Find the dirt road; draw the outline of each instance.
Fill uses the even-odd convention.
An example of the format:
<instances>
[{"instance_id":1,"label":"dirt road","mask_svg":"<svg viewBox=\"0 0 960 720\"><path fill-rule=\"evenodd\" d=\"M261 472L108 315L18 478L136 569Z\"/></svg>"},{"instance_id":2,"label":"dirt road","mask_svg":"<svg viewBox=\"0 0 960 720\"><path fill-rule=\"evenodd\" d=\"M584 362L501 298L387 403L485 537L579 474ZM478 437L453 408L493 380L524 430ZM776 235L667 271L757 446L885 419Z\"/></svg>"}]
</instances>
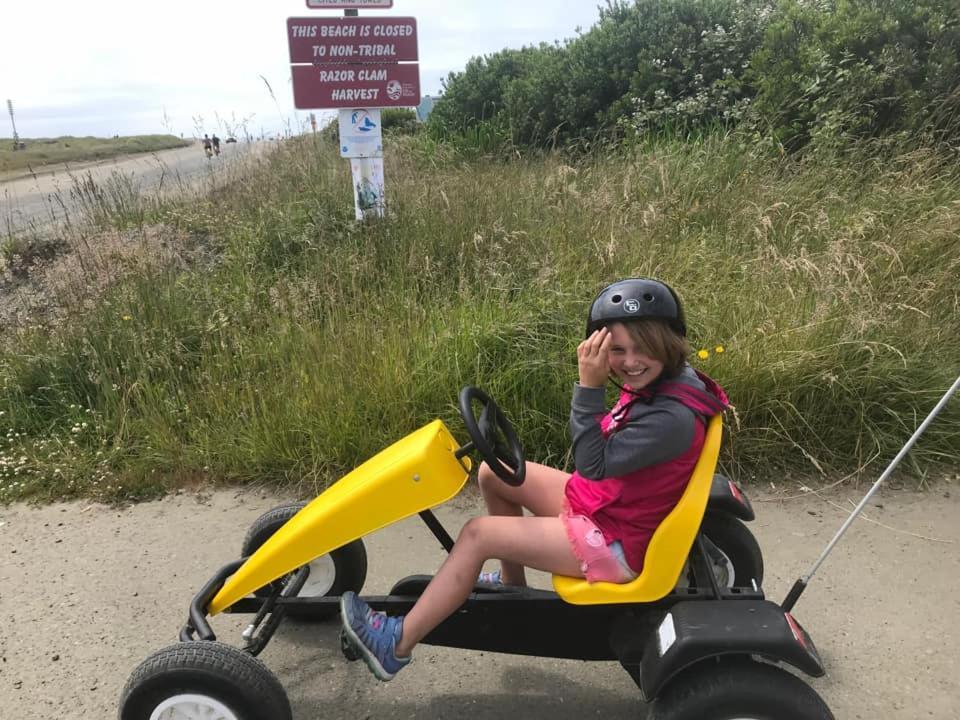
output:
<instances>
[{"instance_id":1,"label":"dirt road","mask_svg":"<svg viewBox=\"0 0 960 720\"><path fill-rule=\"evenodd\" d=\"M260 513L289 498L248 491L220 490L207 493L187 493L121 510L82 502L34 508L18 504L0 510L0 716L25 720L114 717L120 690L131 670L150 653L175 641L190 599L216 568L236 557L246 528ZM960 487L955 480L925 493L884 491L865 515L883 525L858 520L794 609L817 643L827 667L828 677L811 681L841 720L956 720L960 711L960 591ZM284 683L297 718L502 718L508 715L536 720L642 717L638 690L615 663L585 663L419 647L413 664L393 683L378 684L360 663L348 664L338 652L335 626L288 623L260 656ZM780 602L794 579L809 567L858 495L846 492L784 500L753 488L759 518L751 525L765 553L767 596ZM421 522L414 518L367 538L370 567L366 591L384 593L399 576L435 569L443 552ZM437 513L451 533L480 508L476 496L466 493ZM244 617L224 616L213 623L221 638L236 644Z\"/></svg>"}]
</instances>

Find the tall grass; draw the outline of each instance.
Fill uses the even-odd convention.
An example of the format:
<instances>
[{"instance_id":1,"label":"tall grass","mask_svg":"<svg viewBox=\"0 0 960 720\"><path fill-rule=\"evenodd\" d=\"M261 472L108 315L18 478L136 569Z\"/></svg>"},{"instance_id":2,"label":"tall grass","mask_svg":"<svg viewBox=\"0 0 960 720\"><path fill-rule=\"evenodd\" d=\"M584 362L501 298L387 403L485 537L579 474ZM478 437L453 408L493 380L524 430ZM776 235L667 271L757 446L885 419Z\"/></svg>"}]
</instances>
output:
<instances>
[{"instance_id":1,"label":"tall grass","mask_svg":"<svg viewBox=\"0 0 960 720\"><path fill-rule=\"evenodd\" d=\"M960 369L960 171L932 151L867 148L839 156L787 159L732 136L719 134L570 160L556 153L526 158L486 157L420 136L395 140L386 158L389 219L361 225L354 222L348 167L328 144L310 137L291 141L197 205L163 204L151 211L169 232L202 249L204 261L136 267L56 327L7 329L0 360L0 498L80 494L137 497L201 477L229 481L298 483L314 491L432 417L442 417L463 437L455 406L458 389L467 382L487 388L516 423L532 460L569 464L566 418L586 306L603 283L628 275L654 275L672 282L686 303L692 343L707 356L691 360L725 385L734 403L722 458L723 469L739 478L777 481L786 474L832 480L875 470L895 453ZM915 475L958 463L960 410L954 402L910 454Z\"/></svg>"}]
</instances>

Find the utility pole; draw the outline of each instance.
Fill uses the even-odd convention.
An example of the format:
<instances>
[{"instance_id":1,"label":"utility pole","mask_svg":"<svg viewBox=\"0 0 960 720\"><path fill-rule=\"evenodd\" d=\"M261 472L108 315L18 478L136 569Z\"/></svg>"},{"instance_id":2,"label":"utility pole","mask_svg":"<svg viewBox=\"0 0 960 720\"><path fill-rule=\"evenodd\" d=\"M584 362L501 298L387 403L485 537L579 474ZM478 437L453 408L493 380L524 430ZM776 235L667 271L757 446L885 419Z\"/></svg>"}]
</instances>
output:
<instances>
[{"instance_id":1,"label":"utility pole","mask_svg":"<svg viewBox=\"0 0 960 720\"><path fill-rule=\"evenodd\" d=\"M7 102L8 109L10 116L13 129L13 150L16 151L20 149L20 145L18 136L15 124L13 104L12 105L12 100L8 99Z\"/></svg>"}]
</instances>

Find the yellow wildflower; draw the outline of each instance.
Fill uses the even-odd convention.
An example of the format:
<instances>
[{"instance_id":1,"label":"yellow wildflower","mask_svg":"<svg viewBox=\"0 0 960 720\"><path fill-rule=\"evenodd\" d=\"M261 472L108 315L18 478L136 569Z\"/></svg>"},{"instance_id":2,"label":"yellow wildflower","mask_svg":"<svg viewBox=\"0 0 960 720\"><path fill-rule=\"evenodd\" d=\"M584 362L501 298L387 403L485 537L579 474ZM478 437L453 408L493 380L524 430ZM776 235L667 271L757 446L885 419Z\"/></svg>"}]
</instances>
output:
<instances>
[{"instance_id":1,"label":"yellow wildflower","mask_svg":"<svg viewBox=\"0 0 960 720\"><path fill-rule=\"evenodd\" d=\"M702 349L698 351L697 356L702 360L704 360L708 358L710 354L708 350L704 349Z\"/></svg>"},{"instance_id":2,"label":"yellow wildflower","mask_svg":"<svg viewBox=\"0 0 960 720\"><path fill-rule=\"evenodd\" d=\"M123 315L122 318L123 321L128 321L132 320L132 316L128 315Z\"/></svg>"},{"instance_id":3,"label":"yellow wildflower","mask_svg":"<svg viewBox=\"0 0 960 720\"><path fill-rule=\"evenodd\" d=\"M719 345L715 347L714 351L718 354L725 352L725 348L721 345Z\"/></svg>"}]
</instances>

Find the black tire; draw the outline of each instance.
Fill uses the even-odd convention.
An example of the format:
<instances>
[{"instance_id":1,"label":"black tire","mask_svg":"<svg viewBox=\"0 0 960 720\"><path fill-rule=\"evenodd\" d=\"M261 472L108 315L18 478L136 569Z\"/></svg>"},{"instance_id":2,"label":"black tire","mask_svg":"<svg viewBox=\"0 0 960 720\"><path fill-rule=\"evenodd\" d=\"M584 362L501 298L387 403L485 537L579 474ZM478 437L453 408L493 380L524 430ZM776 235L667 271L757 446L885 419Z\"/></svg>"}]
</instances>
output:
<instances>
[{"instance_id":1,"label":"black tire","mask_svg":"<svg viewBox=\"0 0 960 720\"><path fill-rule=\"evenodd\" d=\"M816 691L799 678L782 669L744 658L705 661L685 670L673 679L651 704L648 720L833 720L834 716Z\"/></svg>"},{"instance_id":2,"label":"black tire","mask_svg":"<svg viewBox=\"0 0 960 720\"><path fill-rule=\"evenodd\" d=\"M263 663L238 649L216 642L197 641L180 643L163 649L150 656L135 669L121 693L119 720L147 720L163 703L175 703L178 696L197 695L196 704L212 713L218 704L226 707L236 720L291 720L292 714L288 698L281 684ZM198 707L184 697L180 702L188 703L191 708Z\"/></svg>"},{"instance_id":3,"label":"black tire","mask_svg":"<svg viewBox=\"0 0 960 720\"><path fill-rule=\"evenodd\" d=\"M311 562L311 569L324 569L324 578L315 577L313 583L309 577L297 596L339 596L347 591L360 592L366 579L367 569L367 555L362 540L358 539ZM250 555L307 504L301 502L278 506L261 515L250 527L243 542L241 553L244 558ZM306 620L322 620L336 615L340 610L332 605L329 612L321 612L315 609L308 612L290 607L286 609L286 616ZM282 578L258 590L254 593L262 597L271 594L286 578Z\"/></svg>"},{"instance_id":4,"label":"black tire","mask_svg":"<svg viewBox=\"0 0 960 720\"><path fill-rule=\"evenodd\" d=\"M407 576L394 584L389 593L390 596L413 596L420 597L434 576L426 575Z\"/></svg>"},{"instance_id":5,"label":"black tire","mask_svg":"<svg viewBox=\"0 0 960 720\"><path fill-rule=\"evenodd\" d=\"M727 577L726 587L751 587L754 580L758 589L762 587L764 566L761 550L756 540L748 528L738 519L728 513L720 512L707 512L701 526L701 531L705 536L726 557L721 561L726 565Z\"/></svg>"}]
</instances>

